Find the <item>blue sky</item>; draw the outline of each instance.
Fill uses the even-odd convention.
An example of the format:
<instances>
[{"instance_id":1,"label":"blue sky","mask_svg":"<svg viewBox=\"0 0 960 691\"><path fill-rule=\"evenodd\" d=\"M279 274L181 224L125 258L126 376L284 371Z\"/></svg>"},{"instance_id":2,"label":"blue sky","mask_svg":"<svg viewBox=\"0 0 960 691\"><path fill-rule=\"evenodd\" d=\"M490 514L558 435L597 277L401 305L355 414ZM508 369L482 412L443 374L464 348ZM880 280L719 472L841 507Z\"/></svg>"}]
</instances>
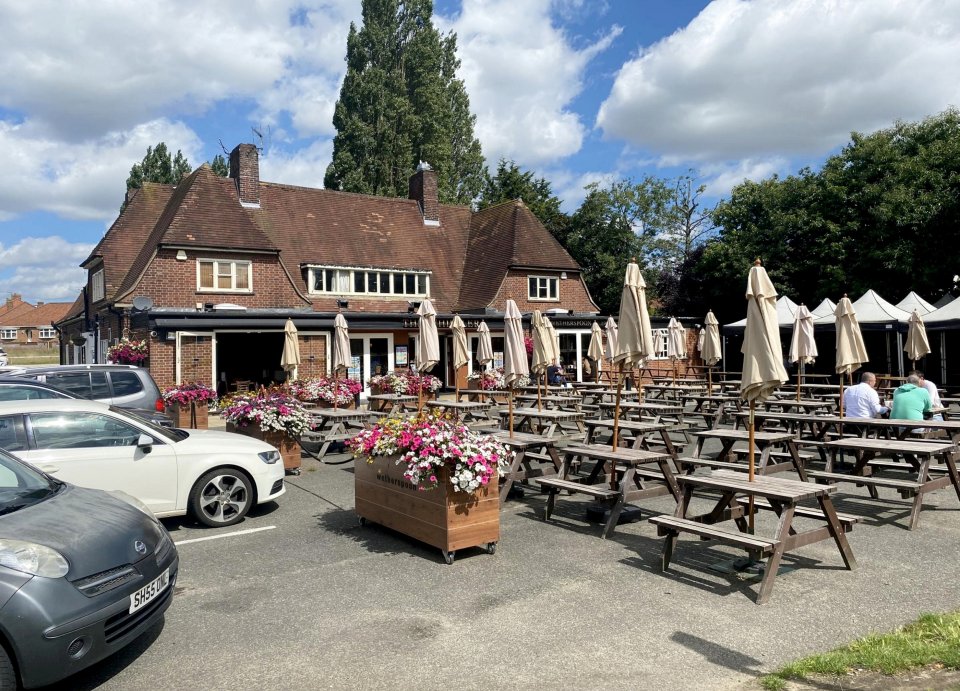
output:
<instances>
[{"instance_id":1,"label":"blue sky","mask_svg":"<svg viewBox=\"0 0 960 691\"><path fill-rule=\"evenodd\" d=\"M960 100L952 66L960 63L960 3L943 0L515 0L435 0L435 25L457 32L461 70L477 120L476 132L491 167L503 156L547 178L569 212L578 207L585 184L654 175L670 177L692 170L707 186L712 199L723 198L736 183L815 166L847 141L851 131L868 131L937 113ZM158 140L183 150L193 167L252 137L253 126L266 133L260 173L267 180L319 187L332 150L332 112L343 76L346 28L360 17L360 0L283 0L238 6L230 0L167 0L161 4L0 0L0 143L5 155L0 177L0 299L15 291L31 301L73 300L84 278L78 266L116 216L130 167Z\"/></svg>"}]
</instances>

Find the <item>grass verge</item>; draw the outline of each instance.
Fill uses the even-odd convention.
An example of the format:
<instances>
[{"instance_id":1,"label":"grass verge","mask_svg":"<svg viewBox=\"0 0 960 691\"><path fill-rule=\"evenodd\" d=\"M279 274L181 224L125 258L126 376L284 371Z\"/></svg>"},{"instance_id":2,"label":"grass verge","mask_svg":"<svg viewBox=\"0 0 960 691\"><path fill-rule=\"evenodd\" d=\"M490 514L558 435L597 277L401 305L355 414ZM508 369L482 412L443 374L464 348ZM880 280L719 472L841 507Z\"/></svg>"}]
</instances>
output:
<instances>
[{"instance_id":1,"label":"grass verge","mask_svg":"<svg viewBox=\"0 0 960 691\"><path fill-rule=\"evenodd\" d=\"M777 671L761 678L760 683L766 689L773 691L784 689L788 680L801 680L813 675L842 676L854 670L868 670L890 675L925 666L938 664L951 669L960 669L960 611L944 614L924 614L916 621L888 633L870 635L845 646L823 654L811 656L789 664Z\"/></svg>"}]
</instances>

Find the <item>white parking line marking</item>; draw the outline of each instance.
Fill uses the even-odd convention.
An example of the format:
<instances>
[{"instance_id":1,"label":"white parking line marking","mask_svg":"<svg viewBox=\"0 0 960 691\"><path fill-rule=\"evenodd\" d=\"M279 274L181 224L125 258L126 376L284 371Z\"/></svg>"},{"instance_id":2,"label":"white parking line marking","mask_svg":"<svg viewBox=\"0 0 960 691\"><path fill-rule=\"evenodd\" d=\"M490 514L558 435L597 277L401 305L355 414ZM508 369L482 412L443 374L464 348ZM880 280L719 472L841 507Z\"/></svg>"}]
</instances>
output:
<instances>
[{"instance_id":1,"label":"white parking line marking","mask_svg":"<svg viewBox=\"0 0 960 691\"><path fill-rule=\"evenodd\" d=\"M265 526L267 527L262 527L238 531L222 534L179 541L174 543L175 546L223 538L255 533L263 531L275 529L277 526Z\"/></svg>"}]
</instances>

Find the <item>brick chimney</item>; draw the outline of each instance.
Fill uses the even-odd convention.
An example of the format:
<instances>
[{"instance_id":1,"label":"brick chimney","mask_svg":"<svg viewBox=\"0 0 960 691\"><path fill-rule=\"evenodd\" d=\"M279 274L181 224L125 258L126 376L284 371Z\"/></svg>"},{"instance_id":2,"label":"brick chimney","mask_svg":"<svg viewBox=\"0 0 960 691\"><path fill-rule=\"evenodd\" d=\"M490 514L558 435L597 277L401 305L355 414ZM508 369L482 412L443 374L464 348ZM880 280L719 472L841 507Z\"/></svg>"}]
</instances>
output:
<instances>
[{"instance_id":1,"label":"brick chimney","mask_svg":"<svg viewBox=\"0 0 960 691\"><path fill-rule=\"evenodd\" d=\"M420 162L415 173L409 180L409 191L408 198L417 201L423 216L424 225L435 226L440 226L437 172L432 169L428 163Z\"/></svg>"},{"instance_id":2,"label":"brick chimney","mask_svg":"<svg viewBox=\"0 0 960 691\"><path fill-rule=\"evenodd\" d=\"M236 180L241 204L251 206L259 207L259 171L258 150L254 144L240 144L230 153L229 177Z\"/></svg>"}]
</instances>

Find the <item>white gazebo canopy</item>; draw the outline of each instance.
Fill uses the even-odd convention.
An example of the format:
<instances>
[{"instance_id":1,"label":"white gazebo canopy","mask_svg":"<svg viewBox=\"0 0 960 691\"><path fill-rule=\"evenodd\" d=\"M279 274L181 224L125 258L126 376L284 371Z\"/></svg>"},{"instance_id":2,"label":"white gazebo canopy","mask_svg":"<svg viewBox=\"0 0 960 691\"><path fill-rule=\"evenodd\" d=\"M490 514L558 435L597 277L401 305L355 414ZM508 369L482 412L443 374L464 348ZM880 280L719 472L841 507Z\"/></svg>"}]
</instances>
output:
<instances>
[{"instance_id":1,"label":"white gazebo canopy","mask_svg":"<svg viewBox=\"0 0 960 691\"><path fill-rule=\"evenodd\" d=\"M937 309L934 305L925 300L915 292L911 291L908 295L895 306L909 313L916 311L922 316Z\"/></svg>"},{"instance_id":2,"label":"white gazebo canopy","mask_svg":"<svg viewBox=\"0 0 960 691\"><path fill-rule=\"evenodd\" d=\"M817 307L811 310L811 314L814 319L829 315L833 315L837 307L836 303L826 297Z\"/></svg>"},{"instance_id":3,"label":"white gazebo canopy","mask_svg":"<svg viewBox=\"0 0 960 691\"><path fill-rule=\"evenodd\" d=\"M906 311L887 301L873 290L869 290L852 304L858 323L863 324L893 323L897 322L908 323L911 313ZM815 319L814 325L835 324L835 316L831 314Z\"/></svg>"},{"instance_id":4,"label":"white gazebo canopy","mask_svg":"<svg viewBox=\"0 0 960 691\"><path fill-rule=\"evenodd\" d=\"M786 296L780 296L776 302L776 309L778 325L782 328L792 327L795 320L795 316L798 306L793 300ZM725 328L742 329L746 327L746 318L736 322L725 325Z\"/></svg>"},{"instance_id":5,"label":"white gazebo canopy","mask_svg":"<svg viewBox=\"0 0 960 691\"><path fill-rule=\"evenodd\" d=\"M933 324L938 324L943 322L960 321L960 300L955 299L940 307L922 316L923 322L928 325Z\"/></svg>"}]
</instances>

